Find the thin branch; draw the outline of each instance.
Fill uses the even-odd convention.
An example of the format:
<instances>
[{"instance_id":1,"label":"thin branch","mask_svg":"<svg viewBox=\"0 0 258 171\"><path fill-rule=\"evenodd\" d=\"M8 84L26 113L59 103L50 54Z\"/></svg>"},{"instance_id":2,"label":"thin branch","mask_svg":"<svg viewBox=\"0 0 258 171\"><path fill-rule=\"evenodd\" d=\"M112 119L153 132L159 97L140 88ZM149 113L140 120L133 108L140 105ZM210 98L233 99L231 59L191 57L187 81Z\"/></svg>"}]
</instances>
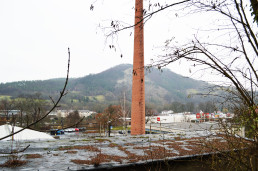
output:
<instances>
[{"instance_id":1,"label":"thin branch","mask_svg":"<svg viewBox=\"0 0 258 171\"><path fill-rule=\"evenodd\" d=\"M118 32L131 28L132 28L144 22L144 20L145 20L151 17L155 14L168 8L181 4L192 1L190 0L185 0L180 2L179 2L168 5L157 10L150 13L149 13L143 17L144 18L140 20L140 21L133 25L130 25L126 27L124 27L120 29L118 29L107 35L108 36L110 36L117 33Z\"/></svg>"},{"instance_id":2,"label":"thin branch","mask_svg":"<svg viewBox=\"0 0 258 171\"><path fill-rule=\"evenodd\" d=\"M68 82L69 77L70 61L70 50L68 47L68 62L67 71L66 80L63 88L58 99L54 104L52 108L43 116L39 119L23 128L18 131L15 132L1 138L0 139L1 140L5 139L14 135L25 130L26 129L27 129L41 121L49 115L58 105L62 98L65 94L66 89Z\"/></svg>"}]
</instances>

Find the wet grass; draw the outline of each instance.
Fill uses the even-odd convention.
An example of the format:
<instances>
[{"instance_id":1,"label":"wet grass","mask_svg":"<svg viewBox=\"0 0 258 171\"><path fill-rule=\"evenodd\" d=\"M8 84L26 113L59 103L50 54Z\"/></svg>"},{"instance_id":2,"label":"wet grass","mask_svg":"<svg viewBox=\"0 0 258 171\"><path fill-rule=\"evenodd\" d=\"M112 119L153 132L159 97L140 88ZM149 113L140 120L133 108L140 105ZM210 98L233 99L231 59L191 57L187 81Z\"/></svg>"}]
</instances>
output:
<instances>
[{"instance_id":1,"label":"wet grass","mask_svg":"<svg viewBox=\"0 0 258 171\"><path fill-rule=\"evenodd\" d=\"M140 136L138 137L130 137L133 138L138 139L142 138L143 139L148 139L150 137Z\"/></svg>"},{"instance_id":2,"label":"wet grass","mask_svg":"<svg viewBox=\"0 0 258 171\"><path fill-rule=\"evenodd\" d=\"M100 142L100 143L105 141L109 142L113 142L111 140L107 139L96 138L95 141Z\"/></svg>"},{"instance_id":3,"label":"wet grass","mask_svg":"<svg viewBox=\"0 0 258 171\"><path fill-rule=\"evenodd\" d=\"M98 166L102 163L114 162L123 163L123 162L128 163L134 163L142 161L147 161L162 160L166 161L172 157L182 156L195 155L213 152L210 148L205 148L201 142L205 140L205 138L197 138L190 138L188 139L176 138L168 140L165 139L161 140L152 141L153 144L161 144L159 145L145 144L145 146L137 144L131 143L127 143L123 145L115 144L117 143L111 143L107 146L111 148L116 148L120 151L125 153L128 156L118 156L114 155L102 154L100 150L96 156L90 159L84 160L79 159L71 160L71 162L78 164L82 164ZM218 147L219 149L226 150L225 145L226 146L225 142L221 141L221 139L212 139L211 141L215 147ZM132 150L142 151L142 154L139 155L131 151ZM99 142L103 142L108 139L99 139L98 138Z\"/></svg>"},{"instance_id":4,"label":"wet grass","mask_svg":"<svg viewBox=\"0 0 258 171\"><path fill-rule=\"evenodd\" d=\"M93 158L89 160L84 160L78 159L72 160L70 161L76 164L81 164L94 165L96 167L100 165L101 163L114 161L117 162L122 163L122 161L123 157L119 156L112 155L108 155L100 153L98 154Z\"/></svg>"},{"instance_id":5,"label":"wet grass","mask_svg":"<svg viewBox=\"0 0 258 171\"><path fill-rule=\"evenodd\" d=\"M107 146L110 147L117 147L119 145L115 143L111 143Z\"/></svg>"},{"instance_id":6,"label":"wet grass","mask_svg":"<svg viewBox=\"0 0 258 171\"><path fill-rule=\"evenodd\" d=\"M64 153L66 153L71 154L75 154L79 152L77 151L69 150Z\"/></svg>"},{"instance_id":7,"label":"wet grass","mask_svg":"<svg viewBox=\"0 0 258 171\"><path fill-rule=\"evenodd\" d=\"M13 168L19 167L24 165L28 162L24 160L14 159L10 159L5 162L6 163L0 164L0 167L4 167Z\"/></svg>"},{"instance_id":8,"label":"wet grass","mask_svg":"<svg viewBox=\"0 0 258 171\"><path fill-rule=\"evenodd\" d=\"M168 139L161 139L160 136L155 139L144 136L138 137L136 136L132 138L138 138L139 140L129 138L122 139L116 138L102 138L94 136L90 138L77 140L67 140L67 142L77 142L81 141L81 145L74 145L74 143L70 143L70 146L61 146L52 150L56 154L48 153L53 155L42 156L45 157L53 157L55 158L54 162L58 157L53 156L60 156L60 158L66 157L66 162L72 162L78 164L98 166L104 163L115 162L120 164L124 163L128 164L132 163L145 162L156 161L154 160L165 161L170 160L174 157L182 156L195 155L214 152L211 148L210 143L213 148L220 150L227 150L229 147L226 141L223 141L223 137L215 137L213 138L209 137L209 139L202 137L194 137L185 139L180 137L171 137ZM3 163L0 167L18 167L20 166L19 162L24 160L13 160L12 164L10 159L9 163ZM41 158L36 156L40 154L31 154L27 155L25 154L26 159ZM78 155L73 155L78 153L82 154L83 158ZM83 143L82 141L91 141L91 143ZM245 146L243 145L238 147L241 148ZM239 140L231 138L235 141ZM118 151L117 154L113 152ZM73 158L77 156L79 158ZM71 158L67 156L72 156ZM126 142L123 141L126 139ZM111 151L112 153L108 152Z\"/></svg>"},{"instance_id":9,"label":"wet grass","mask_svg":"<svg viewBox=\"0 0 258 171\"><path fill-rule=\"evenodd\" d=\"M33 159L38 158L42 158L43 156L39 154L27 154L25 155L26 159Z\"/></svg>"},{"instance_id":10,"label":"wet grass","mask_svg":"<svg viewBox=\"0 0 258 171\"><path fill-rule=\"evenodd\" d=\"M57 149L61 151L66 150L71 150L75 149L80 150L86 150L96 152L100 152L99 148L96 148L98 147L87 145L89 146L62 146Z\"/></svg>"},{"instance_id":11,"label":"wet grass","mask_svg":"<svg viewBox=\"0 0 258 171\"><path fill-rule=\"evenodd\" d=\"M88 139L81 139L83 140L78 140L81 141L92 141Z\"/></svg>"}]
</instances>

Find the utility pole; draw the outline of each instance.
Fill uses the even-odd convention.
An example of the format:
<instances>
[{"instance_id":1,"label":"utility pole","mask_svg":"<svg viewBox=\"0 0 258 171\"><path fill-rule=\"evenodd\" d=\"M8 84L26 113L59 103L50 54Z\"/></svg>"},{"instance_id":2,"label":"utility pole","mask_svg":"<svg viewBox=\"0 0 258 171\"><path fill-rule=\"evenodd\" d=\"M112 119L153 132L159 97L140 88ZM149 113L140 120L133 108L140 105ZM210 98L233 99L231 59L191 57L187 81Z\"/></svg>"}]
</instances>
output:
<instances>
[{"instance_id":1,"label":"utility pole","mask_svg":"<svg viewBox=\"0 0 258 171\"><path fill-rule=\"evenodd\" d=\"M126 129L126 117L125 104L125 90L123 93L123 135L126 135L127 133L125 127Z\"/></svg>"}]
</instances>

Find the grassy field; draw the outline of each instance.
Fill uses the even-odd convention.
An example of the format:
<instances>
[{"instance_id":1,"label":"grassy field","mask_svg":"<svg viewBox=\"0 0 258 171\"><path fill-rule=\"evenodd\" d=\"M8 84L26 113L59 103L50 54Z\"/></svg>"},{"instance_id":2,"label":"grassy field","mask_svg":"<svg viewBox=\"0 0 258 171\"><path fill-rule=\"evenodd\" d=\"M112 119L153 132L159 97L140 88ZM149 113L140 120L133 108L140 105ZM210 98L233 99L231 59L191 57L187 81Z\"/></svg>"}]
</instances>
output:
<instances>
[{"instance_id":1,"label":"grassy field","mask_svg":"<svg viewBox=\"0 0 258 171\"><path fill-rule=\"evenodd\" d=\"M0 95L0 100L7 99L7 100L11 100L11 97L13 96Z\"/></svg>"},{"instance_id":2,"label":"grassy field","mask_svg":"<svg viewBox=\"0 0 258 171\"><path fill-rule=\"evenodd\" d=\"M92 101L95 99L99 101L99 102L103 102L105 100L105 96L103 95L99 95L95 96L86 96Z\"/></svg>"},{"instance_id":3,"label":"grassy field","mask_svg":"<svg viewBox=\"0 0 258 171\"><path fill-rule=\"evenodd\" d=\"M198 90L194 89L188 89L187 92L187 94L194 94L198 93Z\"/></svg>"},{"instance_id":4,"label":"grassy field","mask_svg":"<svg viewBox=\"0 0 258 171\"><path fill-rule=\"evenodd\" d=\"M112 130L123 130L123 126L119 126L117 127L113 127ZM127 130L130 130L132 128L128 127L127 126Z\"/></svg>"}]
</instances>

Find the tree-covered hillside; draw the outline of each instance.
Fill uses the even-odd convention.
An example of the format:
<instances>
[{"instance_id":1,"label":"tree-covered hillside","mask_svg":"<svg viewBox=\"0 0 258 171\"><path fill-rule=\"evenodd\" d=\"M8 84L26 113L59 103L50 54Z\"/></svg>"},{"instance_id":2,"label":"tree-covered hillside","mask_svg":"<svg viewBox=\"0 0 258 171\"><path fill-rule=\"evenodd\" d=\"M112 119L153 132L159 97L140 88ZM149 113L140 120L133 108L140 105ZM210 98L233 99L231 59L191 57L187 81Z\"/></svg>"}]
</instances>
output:
<instances>
[{"instance_id":1,"label":"tree-covered hillside","mask_svg":"<svg viewBox=\"0 0 258 171\"><path fill-rule=\"evenodd\" d=\"M131 99L132 69L132 64L122 64L97 74L93 74L79 78L70 78L68 85L68 93L62 102L64 107L70 108L71 107L75 107L79 108L92 105L96 106L96 103L106 104L117 103L122 97L123 92L125 92L127 102L130 103ZM203 88L209 84L203 82L184 77L174 73L165 68L162 72L153 68L153 69L146 71L145 78L146 86L146 103L161 105L172 103L173 101L177 101L185 103L188 102L193 102L197 103L201 101L201 97L188 98L189 93L201 92ZM51 96L54 97L58 96L61 89L65 81L62 77L57 79L30 81L23 81L0 84L0 96L10 96L13 98L29 95L37 93L41 93L43 98L47 99Z\"/></svg>"}]
</instances>

